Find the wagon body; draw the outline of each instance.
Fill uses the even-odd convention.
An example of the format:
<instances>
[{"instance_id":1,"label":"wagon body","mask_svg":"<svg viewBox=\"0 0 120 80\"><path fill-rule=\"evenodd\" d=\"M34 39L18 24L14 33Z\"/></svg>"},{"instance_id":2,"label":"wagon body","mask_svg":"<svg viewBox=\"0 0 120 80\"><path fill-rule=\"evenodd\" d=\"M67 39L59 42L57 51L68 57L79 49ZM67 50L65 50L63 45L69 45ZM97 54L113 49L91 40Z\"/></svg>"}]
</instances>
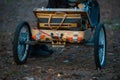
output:
<instances>
[{"instance_id":1,"label":"wagon body","mask_svg":"<svg viewBox=\"0 0 120 80\"><path fill-rule=\"evenodd\" d=\"M90 24L91 24L89 19L88 12L86 8L76 9L77 8L71 9L57 9L41 8L36 8L35 10L34 8L34 13L37 19L37 28L33 28L32 31L32 38L35 40L37 40L41 42L51 42L54 48L55 46L58 47L56 46L57 44L59 48L61 45L64 46L67 44L65 43L80 43L84 41L82 40L86 40L91 37L87 35L84 34L87 34L88 30L91 28ZM86 24L84 26L84 30L82 29L83 27L82 23L82 19L84 19Z\"/></svg>"},{"instance_id":2,"label":"wagon body","mask_svg":"<svg viewBox=\"0 0 120 80\"><path fill-rule=\"evenodd\" d=\"M31 48L31 45L40 44L45 44L49 43L53 46L51 47L64 47L68 45L66 44L75 44L80 45L78 44L82 43L86 45L92 45L90 46L94 47L94 56L95 60L96 68L100 68L100 69L104 67L106 59L106 33L105 28L103 24L98 21L100 21L99 10L99 6L94 10L95 7L93 8L86 4L79 4L78 7L80 8L68 8L70 9L63 8L65 9L57 8L35 8L33 11L36 18L37 23L37 27L35 27L31 29L29 25L26 21L21 22L17 27L15 33L13 47L13 55L14 59L17 64L22 64L26 62L27 58ZM95 13L97 14L94 14Z\"/></svg>"}]
</instances>

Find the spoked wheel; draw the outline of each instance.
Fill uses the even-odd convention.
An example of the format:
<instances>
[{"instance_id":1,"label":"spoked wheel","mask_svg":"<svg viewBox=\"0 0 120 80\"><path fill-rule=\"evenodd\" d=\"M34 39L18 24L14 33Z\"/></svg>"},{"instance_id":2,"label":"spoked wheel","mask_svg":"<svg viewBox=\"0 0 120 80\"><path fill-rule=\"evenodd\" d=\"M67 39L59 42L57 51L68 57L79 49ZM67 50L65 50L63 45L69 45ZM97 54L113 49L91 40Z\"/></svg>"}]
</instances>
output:
<instances>
[{"instance_id":1,"label":"spoked wheel","mask_svg":"<svg viewBox=\"0 0 120 80\"><path fill-rule=\"evenodd\" d=\"M106 58L106 33L105 28L103 24L99 24L96 28L95 30L94 41L94 53L96 68L98 69L99 68L100 69L104 67L105 66Z\"/></svg>"},{"instance_id":2,"label":"spoked wheel","mask_svg":"<svg viewBox=\"0 0 120 80\"><path fill-rule=\"evenodd\" d=\"M26 41L30 41L31 34L29 24L26 22L21 22L17 27L15 32L13 46L13 54L14 60L16 63L17 64L22 64L26 62L30 49L29 51L30 48L30 45L25 43Z\"/></svg>"}]
</instances>

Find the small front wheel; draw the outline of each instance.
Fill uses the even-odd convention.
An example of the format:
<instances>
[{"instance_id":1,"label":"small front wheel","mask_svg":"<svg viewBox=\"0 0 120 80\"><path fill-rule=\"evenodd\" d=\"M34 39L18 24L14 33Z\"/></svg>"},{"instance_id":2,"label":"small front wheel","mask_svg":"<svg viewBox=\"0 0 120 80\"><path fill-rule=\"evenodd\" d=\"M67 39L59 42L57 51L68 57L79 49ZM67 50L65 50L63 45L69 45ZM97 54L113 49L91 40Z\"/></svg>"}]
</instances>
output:
<instances>
[{"instance_id":1,"label":"small front wheel","mask_svg":"<svg viewBox=\"0 0 120 80\"><path fill-rule=\"evenodd\" d=\"M100 25L96 26L94 37L94 55L96 67L97 68L101 69L102 68L105 66L106 58L106 53L107 49L106 51L107 46L105 45L107 45L106 40L106 33L105 28L103 24L98 24Z\"/></svg>"},{"instance_id":2,"label":"small front wheel","mask_svg":"<svg viewBox=\"0 0 120 80\"><path fill-rule=\"evenodd\" d=\"M30 49L29 51L30 48L30 45L25 43L26 41L30 41L31 34L30 27L28 23L24 21L25 22L22 22L17 26L14 37L13 46L13 54L14 60L16 64L22 64L26 62Z\"/></svg>"}]
</instances>

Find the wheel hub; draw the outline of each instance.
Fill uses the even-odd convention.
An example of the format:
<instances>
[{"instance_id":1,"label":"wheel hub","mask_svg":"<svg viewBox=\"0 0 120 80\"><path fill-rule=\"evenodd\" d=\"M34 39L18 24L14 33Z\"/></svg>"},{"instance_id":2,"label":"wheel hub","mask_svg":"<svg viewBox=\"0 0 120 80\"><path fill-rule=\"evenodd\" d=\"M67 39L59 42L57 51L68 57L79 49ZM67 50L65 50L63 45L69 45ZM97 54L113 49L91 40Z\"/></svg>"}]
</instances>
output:
<instances>
[{"instance_id":1,"label":"wheel hub","mask_svg":"<svg viewBox=\"0 0 120 80\"><path fill-rule=\"evenodd\" d=\"M21 35L19 41L20 45L26 44L25 43L27 40L27 35L28 34L24 33L19 34Z\"/></svg>"}]
</instances>

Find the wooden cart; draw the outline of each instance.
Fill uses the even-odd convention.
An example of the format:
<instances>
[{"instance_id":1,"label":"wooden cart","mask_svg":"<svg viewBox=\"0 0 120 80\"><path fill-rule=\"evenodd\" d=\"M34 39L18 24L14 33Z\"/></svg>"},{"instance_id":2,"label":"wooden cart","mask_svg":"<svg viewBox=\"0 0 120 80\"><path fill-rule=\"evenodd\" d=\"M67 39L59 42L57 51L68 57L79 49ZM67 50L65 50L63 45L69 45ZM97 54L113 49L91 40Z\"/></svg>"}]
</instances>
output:
<instances>
[{"instance_id":1,"label":"wooden cart","mask_svg":"<svg viewBox=\"0 0 120 80\"><path fill-rule=\"evenodd\" d=\"M63 9L58 8L54 9L50 8L35 8L33 11L36 17L37 21L37 27L35 27L31 29L30 28L29 24L25 21L22 22L17 26L14 38L13 49L13 53L15 62L18 64L22 64L26 62L30 49L30 45L38 44L45 44L49 43L53 46L51 47L65 47L69 44L73 45L74 44L81 45L79 44L90 45L94 47L94 51L95 63L97 68L103 68L104 64L105 66L106 50L106 34L104 25L100 23L93 25L89 15L89 6L83 5L84 4L80 5L79 4L79 8Z\"/></svg>"}]
</instances>

